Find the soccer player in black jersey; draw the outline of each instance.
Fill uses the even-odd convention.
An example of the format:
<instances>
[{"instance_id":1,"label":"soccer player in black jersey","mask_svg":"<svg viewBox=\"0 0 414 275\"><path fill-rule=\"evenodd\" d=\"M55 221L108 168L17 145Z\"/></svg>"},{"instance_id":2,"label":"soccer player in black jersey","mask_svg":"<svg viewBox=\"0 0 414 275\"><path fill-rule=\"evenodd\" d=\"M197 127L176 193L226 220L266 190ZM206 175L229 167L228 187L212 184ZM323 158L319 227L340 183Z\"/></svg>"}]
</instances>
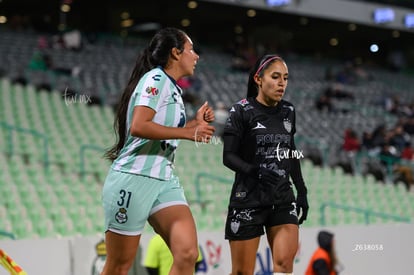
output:
<instances>
[{"instance_id":1,"label":"soccer player in black jersey","mask_svg":"<svg viewBox=\"0 0 414 275\"><path fill-rule=\"evenodd\" d=\"M266 231L267 239L272 252L273 264L273 274L292 274L294 258L298 248L299 233L298 226L306 219L308 210L307 193L300 166L300 160L303 156L301 151L296 149L294 141L295 127L295 109L292 104L282 99L288 83L288 67L281 57L274 55L266 55L257 61L249 76L247 97L232 106L224 131L223 164L235 172L235 177L230 197L225 232L225 238L229 240L232 260L232 275L253 275L255 267L256 255L261 236ZM295 196L291 180L295 186L297 195Z\"/></svg>"}]
</instances>

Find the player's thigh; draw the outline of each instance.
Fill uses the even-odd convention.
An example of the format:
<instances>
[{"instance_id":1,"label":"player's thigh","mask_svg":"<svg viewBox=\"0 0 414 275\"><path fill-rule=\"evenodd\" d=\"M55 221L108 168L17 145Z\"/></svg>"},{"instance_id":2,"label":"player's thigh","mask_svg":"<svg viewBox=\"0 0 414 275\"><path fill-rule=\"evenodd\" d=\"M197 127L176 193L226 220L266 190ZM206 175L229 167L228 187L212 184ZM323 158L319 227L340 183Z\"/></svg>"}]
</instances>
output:
<instances>
[{"instance_id":1,"label":"player's thigh","mask_svg":"<svg viewBox=\"0 0 414 275\"><path fill-rule=\"evenodd\" d=\"M164 183L157 198L152 207L148 221L152 225L156 232L160 234L168 244L169 244L176 240L186 239L185 236L189 236L188 240L191 242L195 242L196 229L195 228L195 222L187 202L184 191L179 182L179 178L174 176Z\"/></svg>"},{"instance_id":2,"label":"player's thigh","mask_svg":"<svg viewBox=\"0 0 414 275\"><path fill-rule=\"evenodd\" d=\"M268 242L271 248L274 260L277 262L285 260L293 260L297 252L298 246L299 235L298 225L294 224L284 224L271 227L266 230Z\"/></svg>"},{"instance_id":3,"label":"player's thigh","mask_svg":"<svg viewBox=\"0 0 414 275\"><path fill-rule=\"evenodd\" d=\"M194 219L188 205L180 204L179 204L166 207L159 210L150 216L148 221L153 227L156 232L161 235L173 252L177 249L189 249L193 248L197 249L197 238L196 227Z\"/></svg>"},{"instance_id":4,"label":"player's thigh","mask_svg":"<svg viewBox=\"0 0 414 275\"><path fill-rule=\"evenodd\" d=\"M111 170L107 177L103 189L102 195L105 217L105 229L123 235L140 235L145 225L151 210L159 195L160 191L166 182L157 179Z\"/></svg>"},{"instance_id":5,"label":"player's thigh","mask_svg":"<svg viewBox=\"0 0 414 275\"><path fill-rule=\"evenodd\" d=\"M251 239L245 240L233 240L229 242L230 246L231 257L232 265L232 272L247 272L247 274L253 274L255 266L256 260L256 255L259 245L260 241L260 237L256 237Z\"/></svg>"},{"instance_id":6,"label":"player's thigh","mask_svg":"<svg viewBox=\"0 0 414 275\"><path fill-rule=\"evenodd\" d=\"M105 240L107 256L107 265L112 265L116 266L123 265L132 265L136 255L141 235L131 236L122 235L109 231L105 232Z\"/></svg>"}]
</instances>

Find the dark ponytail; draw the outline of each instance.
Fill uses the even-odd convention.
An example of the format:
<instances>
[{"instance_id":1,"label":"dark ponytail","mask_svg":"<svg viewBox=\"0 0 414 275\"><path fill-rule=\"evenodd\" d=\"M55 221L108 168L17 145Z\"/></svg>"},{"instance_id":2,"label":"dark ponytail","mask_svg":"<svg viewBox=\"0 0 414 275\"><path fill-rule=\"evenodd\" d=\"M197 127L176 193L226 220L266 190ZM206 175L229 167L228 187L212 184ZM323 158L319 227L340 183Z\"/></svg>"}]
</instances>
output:
<instances>
[{"instance_id":1,"label":"dark ponytail","mask_svg":"<svg viewBox=\"0 0 414 275\"><path fill-rule=\"evenodd\" d=\"M117 140L115 144L105 152L104 157L108 159L112 162L118 157L120 152L124 145L127 137L127 129L126 121L129 101L140 79L145 73L158 66L165 68L170 57L171 51L174 47L180 50L183 50L187 35L181 30L174 28L164 28L156 33L145 50L141 52L137 59L133 70L127 85L122 94L117 106L114 123L113 127L117 136Z\"/></svg>"}]
</instances>

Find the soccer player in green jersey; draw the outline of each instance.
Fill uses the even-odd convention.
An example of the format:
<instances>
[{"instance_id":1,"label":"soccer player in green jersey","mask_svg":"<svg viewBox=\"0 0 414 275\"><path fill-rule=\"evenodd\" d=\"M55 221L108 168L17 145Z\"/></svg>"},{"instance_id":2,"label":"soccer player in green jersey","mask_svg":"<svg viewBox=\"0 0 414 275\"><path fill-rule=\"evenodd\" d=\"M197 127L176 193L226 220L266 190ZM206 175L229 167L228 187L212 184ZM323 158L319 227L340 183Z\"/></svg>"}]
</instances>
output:
<instances>
[{"instance_id":1,"label":"soccer player in green jersey","mask_svg":"<svg viewBox=\"0 0 414 275\"><path fill-rule=\"evenodd\" d=\"M101 275L126 275L134 260L146 220L165 241L172 252L173 260L170 275L192 275L198 254L198 246L195 222L178 179L173 172L174 155L180 139L185 139L200 142L209 142L214 132L214 127L208 124L214 120L214 112L207 102L200 107L193 120L186 122L185 109L181 95L182 91L176 82L181 77L193 75L199 57L193 48L193 44L189 36L181 30L174 28L164 28L156 33L137 61L129 81L120 101L115 119L115 130L117 134L117 143L105 154L112 162L103 189L102 196L105 215L107 259Z\"/></svg>"}]
</instances>

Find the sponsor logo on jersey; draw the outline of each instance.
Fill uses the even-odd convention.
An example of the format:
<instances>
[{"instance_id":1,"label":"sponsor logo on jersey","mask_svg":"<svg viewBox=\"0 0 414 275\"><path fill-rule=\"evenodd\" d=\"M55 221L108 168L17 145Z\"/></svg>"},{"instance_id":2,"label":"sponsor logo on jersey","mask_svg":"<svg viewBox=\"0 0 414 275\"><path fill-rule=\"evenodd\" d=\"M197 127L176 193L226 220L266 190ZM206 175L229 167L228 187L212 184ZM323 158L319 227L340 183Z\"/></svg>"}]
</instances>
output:
<instances>
[{"instance_id":1,"label":"sponsor logo on jersey","mask_svg":"<svg viewBox=\"0 0 414 275\"><path fill-rule=\"evenodd\" d=\"M253 130L256 129L266 129L266 127L260 123L258 121L256 127L252 128Z\"/></svg>"},{"instance_id":2,"label":"sponsor logo on jersey","mask_svg":"<svg viewBox=\"0 0 414 275\"><path fill-rule=\"evenodd\" d=\"M253 209L244 209L240 211L236 216L237 219L240 220L249 221L253 220L253 216L252 218L251 213L255 212L255 210Z\"/></svg>"},{"instance_id":3,"label":"sponsor logo on jersey","mask_svg":"<svg viewBox=\"0 0 414 275\"><path fill-rule=\"evenodd\" d=\"M152 76L152 79L155 81L159 81L161 77L161 75L159 74L155 74L157 75Z\"/></svg>"},{"instance_id":4,"label":"sponsor logo on jersey","mask_svg":"<svg viewBox=\"0 0 414 275\"><path fill-rule=\"evenodd\" d=\"M233 107L232 107L229 112L235 112L235 108Z\"/></svg>"},{"instance_id":5,"label":"sponsor logo on jersey","mask_svg":"<svg viewBox=\"0 0 414 275\"><path fill-rule=\"evenodd\" d=\"M246 192L236 192L235 195L236 198L245 198L246 196Z\"/></svg>"},{"instance_id":6,"label":"sponsor logo on jersey","mask_svg":"<svg viewBox=\"0 0 414 275\"><path fill-rule=\"evenodd\" d=\"M154 87L148 86L145 90L147 93L148 94L153 96L158 95L159 91L158 89Z\"/></svg>"},{"instance_id":7,"label":"sponsor logo on jersey","mask_svg":"<svg viewBox=\"0 0 414 275\"><path fill-rule=\"evenodd\" d=\"M243 107L248 104L249 104L248 100L247 99L243 99L241 100L237 103L243 106Z\"/></svg>"},{"instance_id":8,"label":"sponsor logo on jersey","mask_svg":"<svg viewBox=\"0 0 414 275\"><path fill-rule=\"evenodd\" d=\"M291 203L293 207L293 210L290 211L289 214L294 216L297 217L298 217L297 212L296 206L296 202L293 202Z\"/></svg>"}]
</instances>

